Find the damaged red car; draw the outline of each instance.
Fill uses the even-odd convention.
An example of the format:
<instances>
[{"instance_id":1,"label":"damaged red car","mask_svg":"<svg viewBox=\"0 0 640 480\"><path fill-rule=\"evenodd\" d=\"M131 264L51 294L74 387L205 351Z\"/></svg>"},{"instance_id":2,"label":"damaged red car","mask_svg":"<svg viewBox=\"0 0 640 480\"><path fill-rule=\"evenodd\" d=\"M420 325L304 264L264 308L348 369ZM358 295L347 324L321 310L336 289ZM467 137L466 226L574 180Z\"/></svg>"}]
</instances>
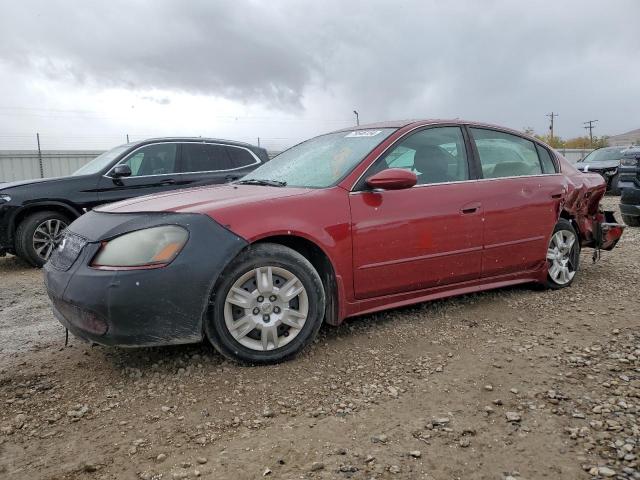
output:
<instances>
[{"instance_id":1,"label":"damaged red car","mask_svg":"<svg viewBox=\"0 0 640 480\"><path fill-rule=\"evenodd\" d=\"M145 346L198 342L206 338L225 356L248 363L273 363L292 357L312 341L324 321L335 326L350 317L439 298L524 283L536 283L555 290L571 285L578 271L581 248L611 250L624 231L611 214L598 208L607 185L599 174L582 174L541 141L510 129L464 121L429 120L382 123L337 131L313 138L289 149L239 181L227 185L196 188L128 200L95 209L72 223L45 268L45 280L57 319L76 336L102 345Z\"/></svg>"}]
</instances>

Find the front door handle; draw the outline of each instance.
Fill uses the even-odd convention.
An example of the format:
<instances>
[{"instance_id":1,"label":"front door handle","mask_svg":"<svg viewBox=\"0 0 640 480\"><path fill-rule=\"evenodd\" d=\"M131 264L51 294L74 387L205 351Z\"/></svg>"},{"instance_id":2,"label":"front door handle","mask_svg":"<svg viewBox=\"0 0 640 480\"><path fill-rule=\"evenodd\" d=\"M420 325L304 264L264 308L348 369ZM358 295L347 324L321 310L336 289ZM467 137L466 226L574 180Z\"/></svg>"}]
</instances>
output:
<instances>
[{"instance_id":1,"label":"front door handle","mask_svg":"<svg viewBox=\"0 0 640 480\"><path fill-rule=\"evenodd\" d=\"M177 183L176 180L172 179L167 179L160 182L160 185L173 185Z\"/></svg>"},{"instance_id":2,"label":"front door handle","mask_svg":"<svg viewBox=\"0 0 640 480\"><path fill-rule=\"evenodd\" d=\"M562 197L563 193L561 192L559 193L557 193L551 194L551 198L554 199L558 199Z\"/></svg>"},{"instance_id":3,"label":"front door handle","mask_svg":"<svg viewBox=\"0 0 640 480\"><path fill-rule=\"evenodd\" d=\"M472 214L477 212L481 207L481 203L477 202L473 202L475 203L470 203L463 206L459 211L463 214Z\"/></svg>"}]
</instances>

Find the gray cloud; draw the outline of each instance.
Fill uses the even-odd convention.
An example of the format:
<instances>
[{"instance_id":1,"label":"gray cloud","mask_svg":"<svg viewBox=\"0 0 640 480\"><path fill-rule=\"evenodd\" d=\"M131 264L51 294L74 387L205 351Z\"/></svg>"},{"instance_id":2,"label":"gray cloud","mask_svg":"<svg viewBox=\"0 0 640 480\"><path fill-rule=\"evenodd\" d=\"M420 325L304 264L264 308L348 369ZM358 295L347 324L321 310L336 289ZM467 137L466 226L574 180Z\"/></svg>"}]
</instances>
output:
<instances>
[{"instance_id":1,"label":"gray cloud","mask_svg":"<svg viewBox=\"0 0 640 480\"><path fill-rule=\"evenodd\" d=\"M636 0L609 2L577 0L560 1L462 0L454 2L410 0L327 1L317 2L287 1L145 1L74 2L48 0L5 3L0 28L0 63L60 81L99 88L162 89L218 96L245 103L258 102L276 111L300 112L312 100L310 91L328 91L346 113L357 107L365 120L405 117L458 116L493 121L518 128L531 125L543 131L547 110L560 111L559 125L571 125L571 134L580 134L580 122L598 116L611 133L640 125L637 111L640 40L637 30L640 3Z\"/></svg>"}]
</instances>

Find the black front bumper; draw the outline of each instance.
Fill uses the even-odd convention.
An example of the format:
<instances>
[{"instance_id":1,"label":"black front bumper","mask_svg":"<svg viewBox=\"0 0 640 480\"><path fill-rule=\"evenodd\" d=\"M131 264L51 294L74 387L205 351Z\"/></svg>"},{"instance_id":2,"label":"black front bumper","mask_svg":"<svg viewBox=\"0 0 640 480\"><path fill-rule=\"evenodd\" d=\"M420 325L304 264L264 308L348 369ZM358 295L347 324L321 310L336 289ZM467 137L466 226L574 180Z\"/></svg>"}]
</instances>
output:
<instances>
[{"instance_id":1,"label":"black front bumper","mask_svg":"<svg viewBox=\"0 0 640 480\"><path fill-rule=\"evenodd\" d=\"M69 268L62 262L49 261L44 268L45 282L55 315L61 323L75 335L86 340L104 345L131 346L149 346L199 342L203 337L203 320L214 284L228 263L246 246L247 242L206 216L197 214L152 213L146 214L117 214L90 212L70 225L69 231L87 241ZM121 271L98 270L88 266L99 248L100 242L130 231L167 224L180 225L189 230L189 239L183 250L172 263L163 268Z\"/></svg>"}]
</instances>

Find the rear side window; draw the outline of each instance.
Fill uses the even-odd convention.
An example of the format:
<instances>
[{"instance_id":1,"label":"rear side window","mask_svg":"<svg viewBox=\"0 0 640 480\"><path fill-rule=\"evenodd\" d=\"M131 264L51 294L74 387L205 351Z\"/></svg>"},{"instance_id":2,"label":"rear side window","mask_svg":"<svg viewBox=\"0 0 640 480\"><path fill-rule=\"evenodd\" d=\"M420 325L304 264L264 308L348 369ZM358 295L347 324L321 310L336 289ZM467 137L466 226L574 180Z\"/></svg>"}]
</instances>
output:
<instances>
[{"instance_id":1,"label":"rear side window","mask_svg":"<svg viewBox=\"0 0 640 480\"><path fill-rule=\"evenodd\" d=\"M225 145L220 145L193 143L184 143L182 146L182 165L181 170L183 173L212 171L219 170L225 170L229 168L230 160Z\"/></svg>"},{"instance_id":2,"label":"rear side window","mask_svg":"<svg viewBox=\"0 0 640 480\"><path fill-rule=\"evenodd\" d=\"M539 157L542 167L543 173L550 174L557 173L557 170L548 150L538 145L536 145Z\"/></svg>"},{"instance_id":3,"label":"rear side window","mask_svg":"<svg viewBox=\"0 0 640 480\"><path fill-rule=\"evenodd\" d=\"M247 150L243 148L228 146L227 150L230 161L229 168L235 169L236 168L240 168L258 163L257 162L256 158Z\"/></svg>"},{"instance_id":4,"label":"rear side window","mask_svg":"<svg viewBox=\"0 0 640 480\"><path fill-rule=\"evenodd\" d=\"M542 173L541 163L534 143L519 136L492 130L476 128L471 128L472 135L479 155L483 174L483 178L496 178L537 175Z\"/></svg>"}]
</instances>

